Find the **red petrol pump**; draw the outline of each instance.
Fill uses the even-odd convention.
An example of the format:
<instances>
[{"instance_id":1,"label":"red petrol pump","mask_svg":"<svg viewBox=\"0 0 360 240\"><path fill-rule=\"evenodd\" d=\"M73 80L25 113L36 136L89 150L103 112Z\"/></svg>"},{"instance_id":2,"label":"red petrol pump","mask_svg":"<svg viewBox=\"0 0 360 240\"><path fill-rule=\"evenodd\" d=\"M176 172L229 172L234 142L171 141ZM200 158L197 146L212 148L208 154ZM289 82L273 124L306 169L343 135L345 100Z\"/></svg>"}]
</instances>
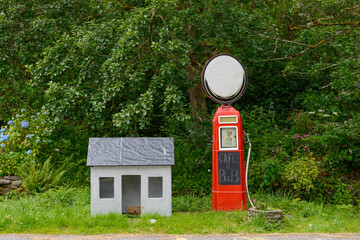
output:
<instances>
[{"instance_id":1,"label":"red petrol pump","mask_svg":"<svg viewBox=\"0 0 360 240\"><path fill-rule=\"evenodd\" d=\"M242 122L240 114L236 109L229 105L222 105L217 110L213 119L213 160L212 205L213 210L232 210L247 209L246 200L245 173L244 162L244 154Z\"/></svg>"},{"instance_id":2,"label":"red petrol pump","mask_svg":"<svg viewBox=\"0 0 360 240\"><path fill-rule=\"evenodd\" d=\"M207 61L202 73L202 86L207 95L214 101L221 104L218 108L213 119L212 168L212 206L213 210L226 210L224 211L234 210L247 209L246 192L247 191L244 158L244 151L242 121L240 114L231 104L238 100L242 96L246 89L247 83L247 74L245 69L240 60L233 56L228 54L221 54L213 57Z\"/></svg>"}]
</instances>

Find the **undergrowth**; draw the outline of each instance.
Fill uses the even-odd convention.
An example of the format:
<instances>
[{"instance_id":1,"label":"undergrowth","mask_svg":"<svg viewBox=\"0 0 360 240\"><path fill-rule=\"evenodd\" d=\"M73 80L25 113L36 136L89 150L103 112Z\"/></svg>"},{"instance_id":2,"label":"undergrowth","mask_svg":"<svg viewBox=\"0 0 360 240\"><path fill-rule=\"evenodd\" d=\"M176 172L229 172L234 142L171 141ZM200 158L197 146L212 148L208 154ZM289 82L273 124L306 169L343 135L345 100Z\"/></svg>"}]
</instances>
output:
<instances>
[{"instance_id":1,"label":"undergrowth","mask_svg":"<svg viewBox=\"0 0 360 240\"><path fill-rule=\"evenodd\" d=\"M171 217L165 217L154 215L135 216L115 214L90 216L90 192L89 188L60 188L33 195L14 193L0 199L0 233L50 233L57 234L61 233L82 234L127 233L142 233L189 234L193 233L200 234L227 233L252 232L260 233L283 232L360 232L360 219L359 208L348 205L327 205L304 201L290 196L284 193L279 193L271 195L260 192L252 195L259 201L266 202L274 208L281 208L285 216L284 220L278 223L271 223L260 216L249 219L246 211L239 211L227 212L211 210L211 196L199 197L188 195L173 197L173 213Z\"/></svg>"}]
</instances>

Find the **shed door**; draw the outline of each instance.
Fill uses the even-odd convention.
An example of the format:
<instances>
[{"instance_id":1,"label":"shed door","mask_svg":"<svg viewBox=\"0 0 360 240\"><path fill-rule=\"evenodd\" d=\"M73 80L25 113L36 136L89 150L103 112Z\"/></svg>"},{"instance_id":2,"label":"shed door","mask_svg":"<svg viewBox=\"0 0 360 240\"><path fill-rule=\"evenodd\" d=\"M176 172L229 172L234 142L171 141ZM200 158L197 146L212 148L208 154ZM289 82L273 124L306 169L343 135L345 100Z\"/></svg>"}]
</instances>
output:
<instances>
[{"instance_id":1,"label":"shed door","mask_svg":"<svg viewBox=\"0 0 360 240\"><path fill-rule=\"evenodd\" d=\"M141 176L139 175L123 175L122 178L122 214L127 213L128 206L129 207L140 207L141 209Z\"/></svg>"}]
</instances>

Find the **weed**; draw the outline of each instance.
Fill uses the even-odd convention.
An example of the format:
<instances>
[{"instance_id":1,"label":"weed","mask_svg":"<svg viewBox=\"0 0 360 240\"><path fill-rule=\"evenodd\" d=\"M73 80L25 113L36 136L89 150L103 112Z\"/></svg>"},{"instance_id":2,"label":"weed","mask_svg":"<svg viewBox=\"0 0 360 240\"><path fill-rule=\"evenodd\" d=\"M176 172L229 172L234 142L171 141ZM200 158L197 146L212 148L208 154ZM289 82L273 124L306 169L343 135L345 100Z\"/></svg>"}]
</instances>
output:
<instances>
[{"instance_id":1,"label":"weed","mask_svg":"<svg viewBox=\"0 0 360 240\"><path fill-rule=\"evenodd\" d=\"M50 233L57 234L61 233L74 234L131 233L200 234L251 232L263 233L276 232L360 232L360 227L358 223L360 219L359 208L348 205L326 205L313 203L290 197L286 193L282 192L271 195L261 192L254 194L255 197L269 203L273 207L282 209L284 214L288 216L281 223L270 223L260 215L248 220L247 211L234 211L230 212L218 211L211 211L211 200L209 196L204 197L186 196L173 197L173 213L171 217L164 217L157 215L131 216L116 214L90 216L90 188L84 188L77 189L61 187L42 193L38 193L31 195L15 194L0 199L0 232L5 233Z\"/></svg>"},{"instance_id":2,"label":"weed","mask_svg":"<svg viewBox=\"0 0 360 240\"><path fill-rule=\"evenodd\" d=\"M173 212L182 212L203 211L207 211L211 210L211 196L197 197L193 195L185 195L173 198Z\"/></svg>"}]
</instances>

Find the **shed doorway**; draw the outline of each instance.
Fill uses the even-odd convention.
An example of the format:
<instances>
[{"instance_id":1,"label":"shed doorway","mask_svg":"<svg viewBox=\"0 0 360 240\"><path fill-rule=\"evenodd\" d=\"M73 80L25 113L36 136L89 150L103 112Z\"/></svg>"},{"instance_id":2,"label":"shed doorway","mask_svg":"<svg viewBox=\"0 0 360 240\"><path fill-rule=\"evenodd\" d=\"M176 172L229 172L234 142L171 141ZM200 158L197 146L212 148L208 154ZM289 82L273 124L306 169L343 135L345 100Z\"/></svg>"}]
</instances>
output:
<instances>
[{"instance_id":1,"label":"shed doorway","mask_svg":"<svg viewBox=\"0 0 360 240\"><path fill-rule=\"evenodd\" d=\"M122 175L122 213L125 214L140 214L141 212L141 176L139 175Z\"/></svg>"}]
</instances>

